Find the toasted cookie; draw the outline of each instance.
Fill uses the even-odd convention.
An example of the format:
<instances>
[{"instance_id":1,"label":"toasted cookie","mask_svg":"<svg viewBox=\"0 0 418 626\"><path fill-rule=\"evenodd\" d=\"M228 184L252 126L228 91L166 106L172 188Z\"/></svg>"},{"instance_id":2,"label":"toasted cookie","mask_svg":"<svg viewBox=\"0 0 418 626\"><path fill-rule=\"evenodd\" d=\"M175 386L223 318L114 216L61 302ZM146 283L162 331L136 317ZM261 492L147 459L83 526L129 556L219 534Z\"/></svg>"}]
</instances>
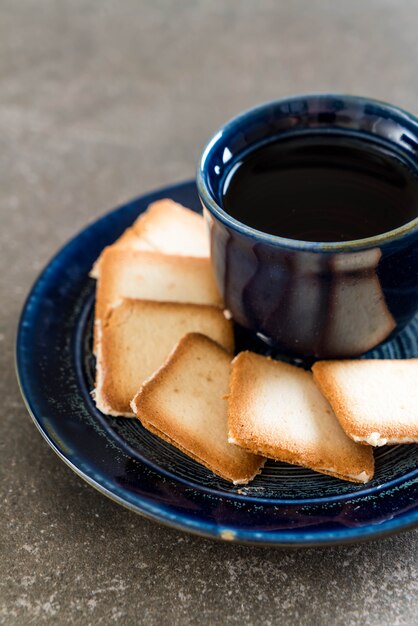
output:
<instances>
[{"instance_id":1,"label":"toasted cookie","mask_svg":"<svg viewBox=\"0 0 418 626\"><path fill-rule=\"evenodd\" d=\"M222 306L222 300L216 285L209 259L181 256L172 256L155 252L121 249L110 247L102 254L101 273L97 284L96 307L96 315L100 315L122 298L131 298L193 303Z\"/></svg>"},{"instance_id":2,"label":"toasted cookie","mask_svg":"<svg viewBox=\"0 0 418 626\"><path fill-rule=\"evenodd\" d=\"M164 255L158 252L141 251L114 247L109 247L103 253L101 263L101 270L96 289L94 350L97 350L97 324L106 314L110 308L119 302L123 298L147 299L157 301L169 301L222 306L222 301L215 282L209 259L192 257Z\"/></svg>"},{"instance_id":3,"label":"toasted cookie","mask_svg":"<svg viewBox=\"0 0 418 626\"><path fill-rule=\"evenodd\" d=\"M208 231L203 218L200 214L186 208L170 199L164 199L150 204L146 212L142 213L130 228L125 231L112 247L145 251L155 251L167 254L210 258ZM90 277L99 278L102 254L91 269Z\"/></svg>"},{"instance_id":4,"label":"toasted cookie","mask_svg":"<svg viewBox=\"0 0 418 626\"><path fill-rule=\"evenodd\" d=\"M202 305L173 303L126 299L110 311L101 322L97 345L96 385L95 396L96 405L104 414L131 416L130 402L140 387L164 362L181 337L190 332L199 332L208 336L232 353L233 349L233 334L231 322L227 320L219 308Z\"/></svg>"},{"instance_id":5,"label":"toasted cookie","mask_svg":"<svg viewBox=\"0 0 418 626\"><path fill-rule=\"evenodd\" d=\"M303 466L345 480L365 483L373 477L374 461L371 448L354 443L343 431L329 404L316 387L311 372L249 352L242 352L233 360L232 367L228 408L229 440L251 452L281 461Z\"/></svg>"},{"instance_id":6,"label":"toasted cookie","mask_svg":"<svg viewBox=\"0 0 418 626\"><path fill-rule=\"evenodd\" d=\"M318 387L330 403L345 432L355 441L375 446L418 442L418 359L387 360L361 359L359 360L331 361L319 361L313 367L313 374Z\"/></svg>"},{"instance_id":7,"label":"toasted cookie","mask_svg":"<svg viewBox=\"0 0 418 626\"><path fill-rule=\"evenodd\" d=\"M231 362L231 355L210 339L200 334L192 333L182 338L166 362L141 388L131 403L132 408L144 427L165 440L218 475L237 484L245 484L258 474L265 460L228 443L227 404L225 397L228 391L228 385Z\"/></svg>"}]
</instances>

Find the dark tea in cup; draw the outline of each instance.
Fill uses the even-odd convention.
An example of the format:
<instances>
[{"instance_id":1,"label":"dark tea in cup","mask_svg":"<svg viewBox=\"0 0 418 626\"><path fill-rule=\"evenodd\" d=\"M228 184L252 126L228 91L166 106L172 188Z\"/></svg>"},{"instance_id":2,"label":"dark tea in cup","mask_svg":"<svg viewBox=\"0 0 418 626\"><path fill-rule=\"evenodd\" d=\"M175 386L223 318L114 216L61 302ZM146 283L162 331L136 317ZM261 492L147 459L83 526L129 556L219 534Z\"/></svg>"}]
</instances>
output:
<instances>
[{"instance_id":1,"label":"dark tea in cup","mask_svg":"<svg viewBox=\"0 0 418 626\"><path fill-rule=\"evenodd\" d=\"M375 142L334 134L310 134L274 141L254 150L237 163L226 178L223 187L223 208L230 215L241 222L259 231L296 240L326 242L339 242L362 239L393 230L414 219L418 214L418 177L399 154Z\"/></svg>"}]
</instances>

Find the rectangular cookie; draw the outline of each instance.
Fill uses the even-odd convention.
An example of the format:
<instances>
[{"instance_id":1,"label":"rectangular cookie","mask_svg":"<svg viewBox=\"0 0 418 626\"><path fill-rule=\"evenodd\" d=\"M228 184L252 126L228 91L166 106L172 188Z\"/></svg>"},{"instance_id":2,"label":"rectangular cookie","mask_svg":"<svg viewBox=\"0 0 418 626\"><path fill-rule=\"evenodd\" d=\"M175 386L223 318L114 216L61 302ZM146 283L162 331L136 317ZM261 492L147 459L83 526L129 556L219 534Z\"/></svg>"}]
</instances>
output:
<instances>
[{"instance_id":1,"label":"rectangular cookie","mask_svg":"<svg viewBox=\"0 0 418 626\"><path fill-rule=\"evenodd\" d=\"M101 323L97 346L95 402L98 408L105 414L113 415L132 416L130 402L140 387L165 361L174 347L183 336L190 332L198 332L208 336L225 348L228 352L232 352L234 345L232 325L225 317L220 309L212 306L126 299L110 311Z\"/></svg>"},{"instance_id":2,"label":"rectangular cookie","mask_svg":"<svg viewBox=\"0 0 418 626\"><path fill-rule=\"evenodd\" d=\"M158 252L152 252L113 247L109 247L103 253L101 259L101 270L96 289L94 349L96 353L98 325L109 309L119 302L123 298L146 299L157 301L169 301L221 306L223 303L216 285L209 259L192 257L164 255Z\"/></svg>"},{"instance_id":3,"label":"rectangular cookie","mask_svg":"<svg viewBox=\"0 0 418 626\"><path fill-rule=\"evenodd\" d=\"M132 226L125 231L122 235L112 246L122 249L130 249L160 252L166 254L209 258L210 254L208 232L202 215L188 209L170 199L163 199L150 204L147 210L139 216ZM93 278L99 278L102 255L98 259L95 263L89 275Z\"/></svg>"},{"instance_id":4,"label":"rectangular cookie","mask_svg":"<svg viewBox=\"0 0 418 626\"><path fill-rule=\"evenodd\" d=\"M374 476L374 460L371 448L355 443L345 434L331 408L314 383L312 373L297 367L249 352L241 352L232 363L228 409L229 441L238 445L249 451L274 459L302 466L349 481L365 483Z\"/></svg>"},{"instance_id":5,"label":"rectangular cookie","mask_svg":"<svg viewBox=\"0 0 418 626\"><path fill-rule=\"evenodd\" d=\"M341 425L349 437L355 441L375 446L418 442L418 359L410 359L396 360L360 359L353 360L319 361L313 367L314 380L331 405Z\"/></svg>"},{"instance_id":6,"label":"rectangular cookie","mask_svg":"<svg viewBox=\"0 0 418 626\"><path fill-rule=\"evenodd\" d=\"M225 397L227 393L231 361L231 355L210 339L200 334L192 333L182 338L166 362L141 388L131 403L132 409L145 428L165 440L221 477L236 484L246 484L259 472L265 460L228 443L227 404Z\"/></svg>"}]
</instances>

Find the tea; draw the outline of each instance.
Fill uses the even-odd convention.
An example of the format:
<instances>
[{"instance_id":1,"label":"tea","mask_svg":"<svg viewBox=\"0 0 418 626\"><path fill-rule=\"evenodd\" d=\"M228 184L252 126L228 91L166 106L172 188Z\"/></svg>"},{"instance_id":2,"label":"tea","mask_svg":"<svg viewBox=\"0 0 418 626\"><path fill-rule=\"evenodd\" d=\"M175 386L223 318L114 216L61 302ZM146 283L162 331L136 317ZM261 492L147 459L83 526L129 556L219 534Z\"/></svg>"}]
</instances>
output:
<instances>
[{"instance_id":1,"label":"tea","mask_svg":"<svg viewBox=\"0 0 418 626\"><path fill-rule=\"evenodd\" d=\"M327 134L309 134L275 141L255 150L234 166L225 179L223 190L223 208L233 217L252 228L271 234L297 240L330 242L347 241L365 238L392 230L418 217L418 179L411 171L406 162L400 155L377 143L358 139L347 135Z\"/></svg>"}]
</instances>

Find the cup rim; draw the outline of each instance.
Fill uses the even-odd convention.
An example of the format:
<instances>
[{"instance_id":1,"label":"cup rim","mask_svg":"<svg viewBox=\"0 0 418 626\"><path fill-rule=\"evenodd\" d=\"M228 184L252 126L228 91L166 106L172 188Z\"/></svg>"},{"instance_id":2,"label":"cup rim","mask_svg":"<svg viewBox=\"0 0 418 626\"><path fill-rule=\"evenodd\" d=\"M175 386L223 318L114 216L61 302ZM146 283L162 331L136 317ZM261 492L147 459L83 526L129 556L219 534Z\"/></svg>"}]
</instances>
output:
<instances>
[{"instance_id":1,"label":"cup rim","mask_svg":"<svg viewBox=\"0 0 418 626\"><path fill-rule=\"evenodd\" d=\"M340 98L356 104L375 104L391 112L415 125L418 133L418 118L401 108L380 100L366 97L336 93L325 93L319 92L297 95L268 101L245 111L230 119L214 133L204 148L198 162L196 181L199 196L204 206L219 220L225 225L233 228L240 233L258 241L278 247L315 252L347 252L374 247L396 240L405 235L418 231L418 216L412 220L392 230L365 238L345 241L316 242L292 239L264 232L247 225L233 217L220 206L213 197L209 189L206 181L205 162L212 149L220 140L224 132L248 120L255 114L270 107L302 100L317 98Z\"/></svg>"}]
</instances>

